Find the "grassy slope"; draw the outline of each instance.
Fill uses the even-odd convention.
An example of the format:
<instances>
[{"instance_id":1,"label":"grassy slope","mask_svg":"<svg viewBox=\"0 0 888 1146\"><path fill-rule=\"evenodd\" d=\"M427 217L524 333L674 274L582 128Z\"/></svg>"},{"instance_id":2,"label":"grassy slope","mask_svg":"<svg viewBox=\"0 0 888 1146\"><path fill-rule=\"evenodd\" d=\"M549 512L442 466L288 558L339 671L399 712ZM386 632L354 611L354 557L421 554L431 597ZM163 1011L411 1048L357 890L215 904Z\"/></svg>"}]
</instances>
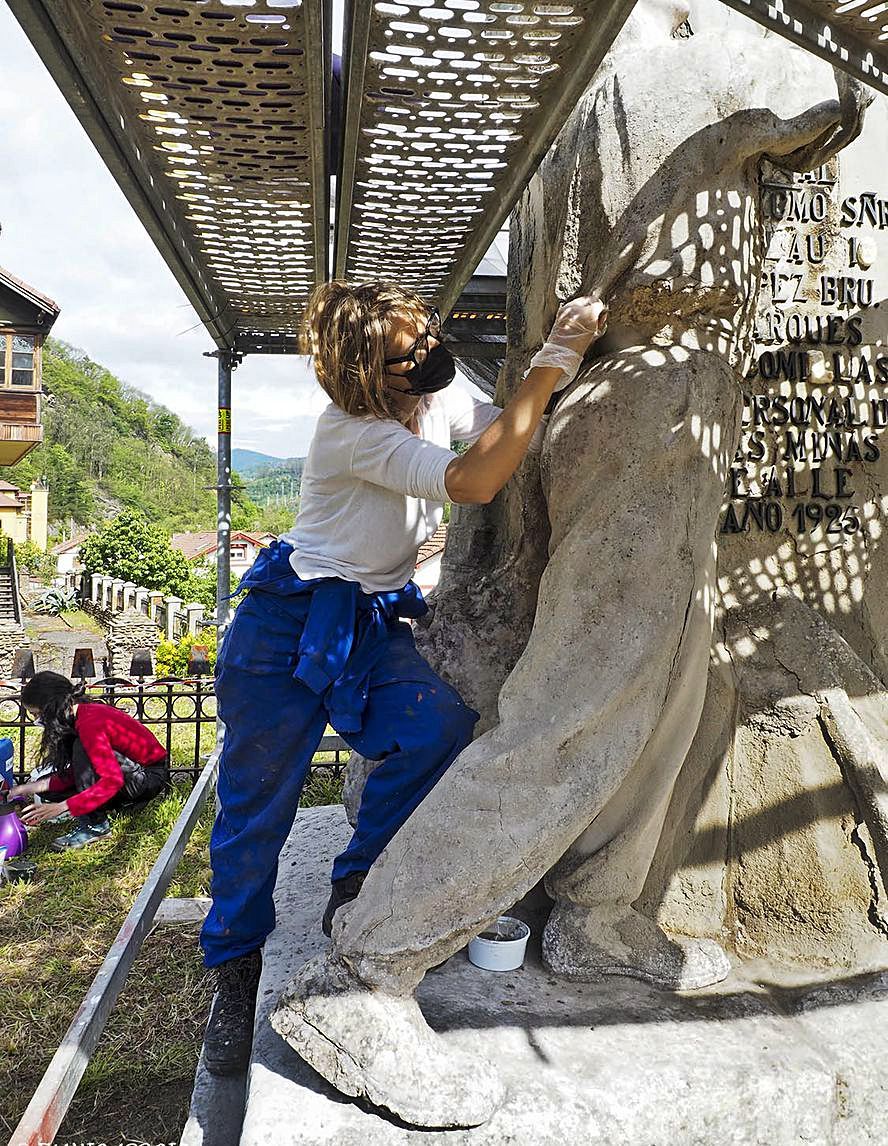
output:
<instances>
[{"instance_id":1,"label":"grassy slope","mask_svg":"<svg viewBox=\"0 0 888 1146\"><path fill-rule=\"evenodd\" d=\"M26 1106L188 796L182 788L134 816L119 815L114 821L110 840L71 853L53 853L49 843L70 826L51 826L36 833L28 854L38 865L35 881L4 887L0 901L0 964L4 969L4 989L0 996L0 1053L4 1066L2 1126L9 1134ZM153 1106L152 1097L170 1086L190 1091L211 991L210 977L202 968L195 935L164 927L146 939L64 1124L83 1139L174 1141L185 1119L175 1114L173 1126ZM197 826L177 872L172 894L207 894L209 876L207 852L213 813L212 798Z\"/></svg>"},{"instance_id":2,"label":"grassy slope","mask_svg":"<svg viewBox=\"0 0 888 1146\"><path fill-rule=\"evenodd\" d=\"M0 1128L9 1135L20 1117L188 797L185 786L133 816L116 816L110 840L70 853L55 853L48 845L69 826L51 824L35 834L28 855L39 867L34 882L0 888L0 963L5 973L0 999L0 1084L6 1099L0 1107ZM193 1079L212 993L212 976L202 968L196 928L162 927L146 938L58 1135L56 1141L177 1142L186 1119ZM208 850L215 805L211 793L167 894L182 897L208 895L210 875ZM341 785L322 772L311 777L304 793L303 806L340 802Z\"/></svg>"}]
</instances>

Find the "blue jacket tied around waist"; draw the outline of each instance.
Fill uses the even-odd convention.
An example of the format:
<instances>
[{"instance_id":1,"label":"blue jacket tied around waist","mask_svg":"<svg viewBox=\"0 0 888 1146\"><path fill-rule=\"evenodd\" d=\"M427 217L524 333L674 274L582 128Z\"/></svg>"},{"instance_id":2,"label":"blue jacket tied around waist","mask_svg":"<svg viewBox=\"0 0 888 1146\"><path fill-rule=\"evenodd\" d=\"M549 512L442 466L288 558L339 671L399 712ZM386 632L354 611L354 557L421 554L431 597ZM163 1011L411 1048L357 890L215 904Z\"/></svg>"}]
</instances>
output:
<instances>
[{"instance_id":1,"label":"blue jacket tied around waist","mask_svg":"<svg viewBox=\"0 0 888 1146\"><path fill-rule=\"evenodd\" d=\"M331 578L304 581L294 572L289 560L293 550L289 543L278 540L263 550L237 587L288 598L288 606L304 626L298 644L298 660L293 676L319 696L325 695L331 725L343 734L360 730L369 691L368 681L372 670L386 652L389 626L401 618L415 619L427 613L428 607L418 587L411 580L400 590L367 594L354 582Z\"/></svg>"},{"instance_id":2,"label":"blue jacket tied around waist","mask_svg":"<svg viewBox=\"0 0 888 1146\"><path fill-rule=\"evenodd\" d=\"M420 617L428 608L412 582L397 592L363 593L358 584L332 578L302 581L289 564L291 545L279 541L263 551L240 585L250 591L237 611L220 650L216 678L217 709L226 729L216 785L220 808L211 837L213 903L200 937L208 967L257 949L275 926L274 889L281 849L290 834L312 760L328 721L356 751L376 764L365 782L354 835L332 864L333 881L363 876L469 741L478 716L417 652L410 627L398 618Z\"/></svg>"}]
</instances>

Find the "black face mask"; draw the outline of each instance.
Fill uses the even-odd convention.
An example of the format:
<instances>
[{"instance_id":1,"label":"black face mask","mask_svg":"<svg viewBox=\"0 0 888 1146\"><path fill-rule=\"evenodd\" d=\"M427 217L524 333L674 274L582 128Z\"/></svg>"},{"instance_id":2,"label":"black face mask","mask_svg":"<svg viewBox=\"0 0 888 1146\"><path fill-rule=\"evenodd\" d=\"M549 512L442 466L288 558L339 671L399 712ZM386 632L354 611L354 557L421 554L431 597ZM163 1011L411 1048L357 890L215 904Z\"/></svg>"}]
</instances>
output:
<instances>
[{"instance_id":1,"label":"black face mask","mask_svg":"<svg viewBox=\"0 0 888 1146\"><path fill-rule=\"evenodd\" d=\"M424 361L402 376L409 384L409 388L401 392L413 395L424 395L437 392L447 387L454 380L456 368L455 362L449 351L442 343L428 353Z\"/></svg>"}]
</instances>

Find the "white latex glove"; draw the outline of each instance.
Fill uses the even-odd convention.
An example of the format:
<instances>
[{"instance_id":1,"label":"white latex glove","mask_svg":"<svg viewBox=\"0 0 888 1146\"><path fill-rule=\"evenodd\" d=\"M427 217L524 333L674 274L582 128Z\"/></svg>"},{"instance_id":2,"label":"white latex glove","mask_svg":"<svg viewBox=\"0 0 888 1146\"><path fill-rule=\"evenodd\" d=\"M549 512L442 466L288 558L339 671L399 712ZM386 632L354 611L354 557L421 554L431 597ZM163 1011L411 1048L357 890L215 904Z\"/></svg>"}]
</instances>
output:
<instances>
[{"instance_id":1,"label":"white latex glove","mask_svg":"<svg viewBox=\"0 0 888 1146\"><path fill-rule=\"evenodd\" d=\"M590 295L582 296L561 305L557 313L546 343L567 347L582 355L594 341L605 332L608 314L608 309L596 290Z\"/></svg>"},{"instance_id":2,"label":"white latex glove","mask_svg":"<svg viewBox=\"0 0 888 1146\"><path fill-rule=\"evenodd\" d=\"M589 346L604 334L607 326L608 309L595 290L591 295L583 296L563 304L559 309L548 337L541 349L532 358L529 369L539 366L553 366L562 369L562 376L553 388L553 392L561 391L573 381Z\"/></svg>"}]
</instances>

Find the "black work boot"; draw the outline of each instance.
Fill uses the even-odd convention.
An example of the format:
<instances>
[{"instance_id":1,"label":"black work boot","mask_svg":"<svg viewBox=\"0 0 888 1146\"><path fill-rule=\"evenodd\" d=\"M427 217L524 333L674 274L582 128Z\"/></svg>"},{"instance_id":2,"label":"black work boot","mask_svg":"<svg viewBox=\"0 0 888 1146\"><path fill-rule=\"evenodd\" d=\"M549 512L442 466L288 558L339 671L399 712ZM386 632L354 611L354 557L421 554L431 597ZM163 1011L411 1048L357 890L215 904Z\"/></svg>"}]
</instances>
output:
<instances>
[{"instance_id":1,"label":"black work boot","mask_svg":"<svg viewBox=\"0 0 888 1146\"><path fill-rule=\"evenodd\" d=\"M217 967L217 986L204 1039L204 1060L208 1070L215 1075L231 1075L243 1072L249 1063L252 1046L255 1005L261 969L261 950L257 950L224 962Z\"/></svg>"},{"instance_id":2,"label":"black work boot","mask_svg":"<svg viewBox=\"0 0 888 1146\"><path fill-rule=\"evenodd\" d=\"M333 917L338 908L356 898L360 891L367 874L366 872L352 874L344 878L332 881L332 891L322 918L322 930L327 937L331 937Z\"/></svg>"}]
</instances>

